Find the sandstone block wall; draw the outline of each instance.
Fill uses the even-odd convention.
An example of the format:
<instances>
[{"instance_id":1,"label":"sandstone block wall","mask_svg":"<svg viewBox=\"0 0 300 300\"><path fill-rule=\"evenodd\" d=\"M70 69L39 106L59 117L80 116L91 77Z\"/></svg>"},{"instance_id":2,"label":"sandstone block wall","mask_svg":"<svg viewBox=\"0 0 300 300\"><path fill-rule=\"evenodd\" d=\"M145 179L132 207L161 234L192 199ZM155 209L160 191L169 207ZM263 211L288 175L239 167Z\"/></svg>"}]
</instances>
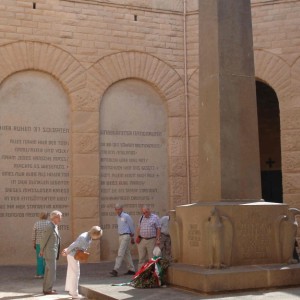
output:
<instances>
[{"instance_id":1,"label":"sandstone block wall","mask_svg":"<svg viewBox=\"0 0 300 300\"><path fill-rule=\"evenodd\" d=\"M198 124L198 93L199 65L198 56L201 45L198 36L197 0L186 1L186 8L182 0L149 0L145 1L129 0L100 1L96 0L38 0L34 1L22 0L2 0L0 4L0 83L12 74L25 70L38 70L49 74L59 81L69 96L72 124L72 170L73 236L99 221L99 107L103 93L113 83L126 78L136 78L148 82L159 92L166 103L169 123L169 186L170 208L189 202L197 201L199 181L203 171L197 161L199 139ZM255 72L257 79L269 84L276 91L280 108L282 161L284 196L284 201L294 207L300 208L299 134L300 130L300 60L299 56L300 42L299 19L300 5L299 1L280 1L252 0L252 11L255 60ZM184 44L184 29L186 33L186 48ZM186 138L188 130L188 145Z\"/></svg>"},{"instance_id":2,"label":"sandstone block wall","mask_svg":"<svg viewBox=\"0 0 300 300\"><path fill-rule=\"evenodd\" d=\"M296 1L262 1L254 0L252 4L253 31L254 41L256 78L271 86L275 91L278 98L280 111L281 145L284 202L288 203L290 206L299 208L299 199L300 186L298 164L299 145L297 135L299 131L300 101L299 81L300 79L299 67L300 63L299 55L300 51L300 35L299 31L300 21L299 17L300 7L300 3Z\"/></svg>"}]
</instances>

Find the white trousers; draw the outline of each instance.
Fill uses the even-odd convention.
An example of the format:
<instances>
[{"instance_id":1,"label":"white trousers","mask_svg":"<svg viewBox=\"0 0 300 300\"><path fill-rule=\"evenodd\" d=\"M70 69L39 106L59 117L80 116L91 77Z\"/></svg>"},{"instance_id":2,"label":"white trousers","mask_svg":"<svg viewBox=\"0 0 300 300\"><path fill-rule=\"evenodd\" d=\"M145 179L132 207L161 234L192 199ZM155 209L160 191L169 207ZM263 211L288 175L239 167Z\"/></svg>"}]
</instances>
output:
<instances>
[{"instance_id":1,"label":"white trousers","mask_svg":"<svg viewBox=\"0 0 300 300\"><path fill-rule=\"evenodd\" d=\"M68 266L67 267L67 273L66 278L65 291L68 291L71 296L73 297L78 296L78 287L80 275L80 264L78 260L75 260L73 256L69 255L67 255Z\"/></svg>"},{"instance_id":2,"label":"white trousers","mask_svg":"<svg viewBox=\"0 0 300 300\"><path fill-rule=\"evenodd\" d=\"M121 266L123 259L125 262L128 270L136 272L135 271L135 270L131 255L130 248L130 243L131 239L130 235L120 235L119 238L119 243L118 256L116 257L114 269L115 270L117 271Z\"/></svg>"}]
</instances>

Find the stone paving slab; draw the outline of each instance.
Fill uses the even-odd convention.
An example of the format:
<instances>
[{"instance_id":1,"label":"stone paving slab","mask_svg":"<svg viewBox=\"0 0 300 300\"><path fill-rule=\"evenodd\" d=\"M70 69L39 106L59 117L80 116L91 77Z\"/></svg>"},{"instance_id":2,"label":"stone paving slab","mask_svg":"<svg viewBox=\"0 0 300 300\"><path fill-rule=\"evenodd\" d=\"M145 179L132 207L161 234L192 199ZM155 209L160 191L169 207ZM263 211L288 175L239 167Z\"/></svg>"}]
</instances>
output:
<instances>
[{"instance_id":1,"label":"stone paving slab","mask_svg":"<svg viewBox=\"0 0 300 300\"><path fill-rule=\"evenodd\" d=\"M109 300L113 299L122 300L128 299L129 300L135 299L156 300L168 299L173 300L207 300L211 299L228 300L236 299L241 300L289 300L300 299L300 287L295 287L280 289L248 291L222 294L215 294L211 295L192 292L168 286L166 288L144 289L138 289L128 286L112 286L113 283L122 283L130 281L131 276L110 277L109 273L113 266L113 262L100 262L102 263L81 264L80 290L91 300L97 300L101 299ZM67 300L71 299L64 289L66 270L66 265L58 265L57 278L55 288L59 294L55 295L42 295L42 279L34 279L34 273L35 269L34 266L0 266L0 300ZM121 274L127 270L120 270Z\"/></svg>"}]
</instances>

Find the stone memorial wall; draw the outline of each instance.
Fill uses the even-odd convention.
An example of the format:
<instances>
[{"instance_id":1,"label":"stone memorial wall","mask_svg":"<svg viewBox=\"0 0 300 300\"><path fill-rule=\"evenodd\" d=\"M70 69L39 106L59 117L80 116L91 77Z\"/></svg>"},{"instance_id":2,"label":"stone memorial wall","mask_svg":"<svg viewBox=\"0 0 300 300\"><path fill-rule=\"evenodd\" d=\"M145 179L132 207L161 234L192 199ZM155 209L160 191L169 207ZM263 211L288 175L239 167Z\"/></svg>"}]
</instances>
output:
<instances>
[{"instance_id":1,"label":"stone memorial wall","mask_svg":"<svg viewBox=\"0 0 300 300\"><path fill-rule=\"evenodd\" d=\"M0 184L0 233L1 245L0 256L1 264L20 263L27 263L35 260L31 238L31 234L34 222L38 220L40 212L45 211L50 212L54 210L60 210L63 214L63 219L59 229L65 244L71 240L70 215L71 211L70 204L70 139L69 108L67 98L61 86L51 76L38 72L29 71L16 74L7 79L0 88ZM6 244L2 241L11 241Z\"/></svg>"},{"instance_id":2,"label":"stone memorial wall","mask_svg":"<svg viewBox=\"0 0 300 300\"><path fill-rule=\"evenodd\" d=\"M126 80L116 84L109 89L102 100L100 118L101 122L100 137L100 152L101 194L100 213L102 226L106 233L103 237L102 252L106 258L114 258L117 252L118 246L116 218L114 208L116 203L124 204L124 210L130 214L137 226L141 214L140 207L145 204L150 206L152 211L162 216L168 208L167 161L167 130L165 108L159 95L149 85L137 80Z\"/></svg>"}]
</instances>

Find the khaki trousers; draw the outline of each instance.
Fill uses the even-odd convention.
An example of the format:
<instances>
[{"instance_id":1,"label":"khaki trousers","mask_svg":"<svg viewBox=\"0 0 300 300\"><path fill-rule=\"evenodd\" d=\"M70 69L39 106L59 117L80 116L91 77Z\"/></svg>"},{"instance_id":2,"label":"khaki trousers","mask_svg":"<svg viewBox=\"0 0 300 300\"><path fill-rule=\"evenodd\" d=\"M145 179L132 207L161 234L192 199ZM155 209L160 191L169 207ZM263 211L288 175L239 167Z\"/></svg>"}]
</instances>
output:
<instances>
[{"instance_id":1,"label":"khaki trousers","mask_svg":"<svg viewBox=\"0 0 300 300\"><path fill-rule=\"evenodd\" d=\"M138 269L140 269L144 263L145 263L153 257L153 251L156 244L156 239L154 238L152 239L147 240L145 239L141 239L140 243L138 245L138 254L139 256Z\"/></svg>"},{"instance_id":2,"label":"khaki trousers","mask_svg":"<svg viewBox=\"0 0 300 300\"><path fill-rule=\"evenodd\" d=\"M117 271L121 266L123 259L125 262L128 270L135 272L135 268L132 259L130 249L130 244L131 238L129 234L125 234L127 235L120 235L119 238L119 243L118 256L116 257L114 269L115 270Z\"/></svg>"}]
</instances>

